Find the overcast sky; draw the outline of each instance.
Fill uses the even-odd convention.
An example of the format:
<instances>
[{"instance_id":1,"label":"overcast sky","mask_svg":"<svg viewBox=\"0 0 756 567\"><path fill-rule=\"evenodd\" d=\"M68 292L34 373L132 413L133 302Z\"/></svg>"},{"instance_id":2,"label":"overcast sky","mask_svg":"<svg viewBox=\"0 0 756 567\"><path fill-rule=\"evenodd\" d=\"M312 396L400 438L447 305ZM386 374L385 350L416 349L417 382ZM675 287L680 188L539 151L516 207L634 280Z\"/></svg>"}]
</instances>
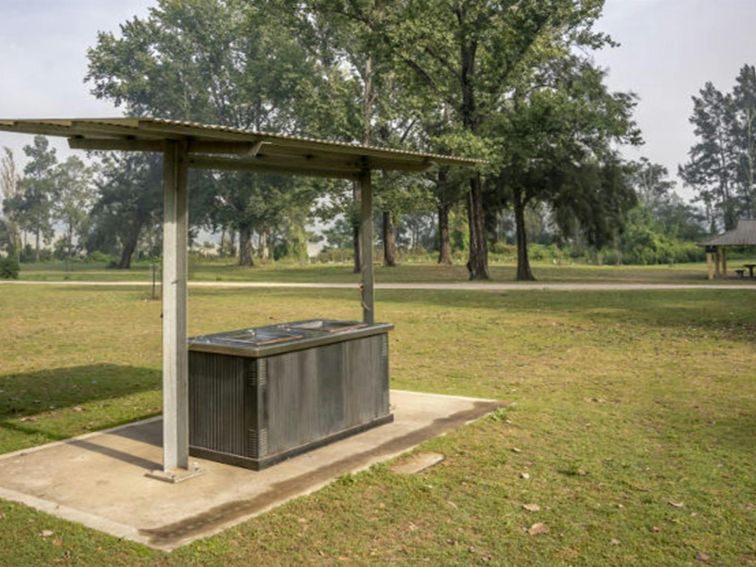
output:
<instances>
[{"instance_id":1,"label":"overcast sky","mask_svg":"<svg viewBox=\"0 0 756 567\"><path fill-rule=\"evenodd\" d=\"M598 27L621 43L620 47L595 54L598 63L610 69L609 84L615 90L632 90L641 97L636 116L647 143L639 150L627 151L628 157L645 156L668 167L676 175L677 165L683 162L694 137L688 119L692 107L690 97L710 79L722 90L729 90L740 67L745 63L756 64L756 0L607 0L604 16ZM0 117L79 117L117 115L118 111L111 104L95 99L83 81L86 71L86 49L95 44L97 32L101 30L116 31L120 23L135 15L145 15L153 0L0 0L0 44L3 48L0 64ZM30 141L29 136L0 133L0 146L10 146L22 162L22 146ZM56 141L61 157L69 154L64 142Z\"/></svg>"}]
</instances>

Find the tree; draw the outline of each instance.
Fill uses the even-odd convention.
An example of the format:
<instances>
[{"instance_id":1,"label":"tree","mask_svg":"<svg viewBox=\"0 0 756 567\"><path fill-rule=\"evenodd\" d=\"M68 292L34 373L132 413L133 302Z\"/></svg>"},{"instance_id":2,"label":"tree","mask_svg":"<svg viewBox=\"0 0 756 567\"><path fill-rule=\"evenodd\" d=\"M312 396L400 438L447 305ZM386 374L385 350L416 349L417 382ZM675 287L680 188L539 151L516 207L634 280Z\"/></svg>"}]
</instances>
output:
<instances>
[{"instance_id":1,"label":"tree","mask_svg":"<svg viewBox=\"0 0 756 567\"><path fill-rule=\"evenodd\" d=\"M41 241L49 242L54 235L52 223L52 211L54 202L55 186L55 167L57 163L56 150L50 147L47 138L43 136L35 136L33 144L24 146L23 150L29 160L24 169L24 175L18 183L18 190L14 196L5 200L4 207L8 214L18 225L23 230L34 235L35 239L34 255L35 261L39 261Z\"/></svg>"},{"instance_id":2,"label":"tree","mask_svg":"<svg viewBox=\"0 0 756 567\"><path fill-rule=\"evenodd\" d=\"M88 238L87 246L89 250L109 250L114 248L119 251L119 259L114 266L119 269L129 269L140 239L145 230L159 224L158 216L161 210L161 196L162 169L160 158L153 154L119 154L111 152L104 156L95 181L98 188L98 194L92 210L93 226Z\"/></svg>"},{"instance_id":3,"label":"tree","mask_svg":"<svg viewBox=\"0 0 756 567\"><path fill-rule=\"evenodd\" d=\"M82 160L75 156L71 156L66 161L59 164L55 173L55 202L53 206L53 218L64 225L65 252L68 257L72 256L74 251L74 239L78 239L78 245L82 246L89 222L89 211L93 203L94 191L92 183L92 171Z\"/></svg>"},{"instance_id":4,"label":"tree","mask_svg":"<svg viewBox=\"0 0 756 567\"><path fill-rule=\"evenodd\" d=\"M135 18L122 25L120 37L101 32L96 46L89 50L89 71L87 80L93 83L93 94L124 106L129 115L157 114L164 117L226 125L243 129L297 133L305 132L310 115L318 113L307 104L323 78L313 65L312 59L283 24L277 1L268 0L252 3L229 0L160 0L145 19ZM193 224L217 225L239 231L240 265L252 265L252 239L254 232L267 236L275 219L259 214L279 211L291 201L272 202L295 187L306 187L288 178L254 175L246 173L223 173L193 178L199 183L190 217ZM314 197L300 191L297 196L300 203Z\"/></svg>"},{"instance_id":5,"label":"tree","mask_svg":"<svg viewBox=\"0 0 756 567\"><path fill-rule=\"evenodd\" d=\"M703 213L693 206L685 202L675 191L676 183L670 179L667 168L659 164L654 163L643 157L638 162L631 164L631 181L639 200L638 206L642 211L639 215L658 232L671 238L692 241L698 240L706 234L701 227L704 219Z\"/></svg>"},{"instance_id":6,"label":"tree","mask_svg":"<svg viewBox=\"0 0 756 567\"><path fill-rule=\"evenodd\" d=\"M698 200L714 213L711 230L716 231L718 222L722 223L727 231L734 228L739 217L756 217L756 69L751 65L744 65L740 70L732 93L723 93L710 82L706 84L697 97L693 97L693 113L689 120L694 126L694 133L699 138L689 151L689 162L679 167L679 173L685 183L696 191Z\"/></svg>"},{"instance_id":7,"label":"tree","mask_svg":"<svg viewBox=\"0 0 756 567\"><path fill-rule=\"evenodd\" d=\"M620 143L640 144L640 135L632 119L634 97L630 94L609 92L604 82L605 72L594 67L588 59L569 54L551 65L532 70L532 75L509 102L509 108L490 126L500 139L500 155L496 165L498 171L492 182L500 206L511 206L514 210L518 259L517 280L534 280L527 250L526 209L540 203L547 204L553 212L557 227L566 235L581 234L590 244L601 246L621 230L624 213L635 204L635 197L625 167L618 158L614 145Z\"/></svg>"},{"instance_id":8,"label":"tree","mask_svg":"<svg viewBox=\"0 0 756 567\"><path fill-rule=\"evenodd\" d=\"M749 218L756 218L756 68L752 65L744 65L740 70L733 92L733 103L735 110L735 136L736 144L739 149L738 154L736 179L738 183L742 214Z\"/></svg>"},{"instance_id":9,"label":"tree","mask_svg":"<svg viewBox=\"0 0 756 567\"><path fill-rule=\"evenodd\" d=\"M736 173L734 165L736 158L734 143L735 110L731 95L722 93L711 82L707 82L699 97L692 97L694 109L689 121L695 126L694 131L699 140L689 151L690 161L679 168L679 172L685 183L697 190L699 199L719 209L726 230L734 229L737 219L737 204L733 193Z\"/></svg>"},{"instance_id":10,"label":"tree","mask_svg":"<svg viewBox=\"0 0 756 567\"><path fill-rule=\"evenodd\" d=\"M14 217L13 208L7 205L11 203L17 198L20 190L19 185L19 175L17 171L13 153L11 149L4 147L2 158L0 158L0 197L3 197L4 205L3 210L6 217L4 224L4 231L6 246L6 250L9 256L17 256L21 248L21 238L18 224Z\"/></svg>"},{"instance_id":11,"label":"tree","mask_svg":"<svg viewBox=\"0 0 756 567\"><path fill-rule=\"evenodd\" d=\"M578 47L598 47L607 41L606 37L590 30L600 13L602 3L598 1L548 0L411 0L383 11L376 20L367 8L373 4L356 0L334 0L330 2L352 19L368 25L377 38L372 44L380 47L395 63L409 71L405 86L412 96L438 112L449 110L450 127L437 141L457 153L488 157L492 153L491 140L485 136L486 124L500 112L502 102L510 96L522 73L544 58L549 59ZM480 173L476 171L469 179L467 197L470 243L469 271L471 279L488 279L488 271L483 182Z\"/></svg>"}]
</instances>

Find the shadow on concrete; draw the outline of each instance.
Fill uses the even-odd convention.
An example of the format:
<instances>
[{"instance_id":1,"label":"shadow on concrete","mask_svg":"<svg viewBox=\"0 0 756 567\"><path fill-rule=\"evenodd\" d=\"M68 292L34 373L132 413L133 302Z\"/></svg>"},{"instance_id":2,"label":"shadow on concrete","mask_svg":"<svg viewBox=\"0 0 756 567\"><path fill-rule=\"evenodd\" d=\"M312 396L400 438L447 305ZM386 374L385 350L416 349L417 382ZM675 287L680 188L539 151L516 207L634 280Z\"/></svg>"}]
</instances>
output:
<instances>
[{"instance_id":1,"label":"shadow on concrete","mask_svg":"<svg viewBox=\"0 0 756 567\"><path fill-rule=\"evenodd\" d=\"M150 471L162 468L161 463L142 458L132 454L110 447L92 442L88 440L82 440L72 439L66 443L78 447L85 450L90 451L137 466L146 470Z\"/></svg>"},{"instance_id":2,"label":"shadow on concrete","mask_svg":"<svg viewBox=\"0 0 756 567\"><path fill-rule=\"evenodd\" d=\"M139 423L121 428L115 431L110 432L110 434L158 447L162 447L162 418L148 423Z\"/></svg>"}]
</instances>

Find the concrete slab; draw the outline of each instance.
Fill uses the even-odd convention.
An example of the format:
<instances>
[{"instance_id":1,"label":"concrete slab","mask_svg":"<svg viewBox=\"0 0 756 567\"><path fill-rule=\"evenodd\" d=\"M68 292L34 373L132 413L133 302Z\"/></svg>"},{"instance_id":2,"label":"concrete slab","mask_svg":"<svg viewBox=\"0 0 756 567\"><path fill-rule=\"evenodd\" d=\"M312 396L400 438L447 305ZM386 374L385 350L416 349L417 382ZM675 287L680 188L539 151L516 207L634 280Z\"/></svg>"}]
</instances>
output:
<instances>
[{"instance_id":1,"label":"concrete slab","mask_svg":"<svg viewBox=\"0 0 756 567\"><path fill-rule=\"evenodd\" d=\"M495 401L393 390L390 395L395 421L296 457L260 472L200 459L192 459L206 474L180 483L166 483L147 477L146 473L160 467L162 422L159 417L113 429L0 456L0 498L15 501L110 534L169 551L197 539L209 536L282 504L291 499L317 490L344 474L358 471L407 451L427 440L489 413L503 404Z\"/></svg>"}]
</instances>

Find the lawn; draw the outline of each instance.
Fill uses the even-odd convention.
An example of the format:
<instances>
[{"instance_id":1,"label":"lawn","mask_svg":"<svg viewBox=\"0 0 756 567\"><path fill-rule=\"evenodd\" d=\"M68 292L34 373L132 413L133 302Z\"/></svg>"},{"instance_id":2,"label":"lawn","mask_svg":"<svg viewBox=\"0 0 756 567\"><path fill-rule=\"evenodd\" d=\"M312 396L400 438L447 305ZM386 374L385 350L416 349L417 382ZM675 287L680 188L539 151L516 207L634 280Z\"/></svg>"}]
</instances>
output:
<instances>
[{"instance_id":1,"label":"lawn","mask_svg":"<svg viewBox=\"0 0 756 567\"><path fill-rule=\"evenodd\" d=\"M294 501L218 535L165 554L66 522L13 503L0 501L0 566L74 563L78 565L347 564L644 565L756 565L756 477L753 466L756 443L756 293L746 289L639 292L477 292L379 291L379 318L397 324L391 338L393 387L501 399L511 402L509 408L421 446L446 454L446 461L418 476L398 477L384 465L342 479L315 494ZM143 288L9 286L0 288L0 452L7 452L148 416L160 411L160 307ZM195 334L270 322L320 316L352 318L359 314L359 296L352 290L200 290L191 290L190 331ZM543 522L549 532L530 536L525 528ZM540 511L526 511L524 504L538 504Z\"/></svg>"},{"instance_id":2,"label":"lawn","mask_svg":"<svg viewBox=\"0 0 756 567\"><path fill-rule=\"evenodd\" d=\"M711 284L706 278L707 271L705 263L645 266L598 266L578 263L558 264L551 262L533 262L533 272L539 280L549 282L636 283ZM203 260L191 258L189 271L190 279L196 281L219 281L223 282L252 281L299 283L318 282L334 283L357 282L359 278L348 264L318 264L304 265L288 263L271 263L243 269L230 260ZM36 264L22 264L21 280L72 281L151 281L152 274L150 262L136 262L130 270L107 269L103 264L78 262L66 266L62 261ZM467 282L467 271L464 265L440 266L431 262L413 262L407 261L394 269L376 265L375 275L377 282ZM515 280L516 265L512 262L505 263L493 261L490 270L493 281L508 282ZM756 283L754 279L738 279L732 271L748 261L731 259L729 265L730 277L716 283Z\"/></svg>"}]
</instances>

